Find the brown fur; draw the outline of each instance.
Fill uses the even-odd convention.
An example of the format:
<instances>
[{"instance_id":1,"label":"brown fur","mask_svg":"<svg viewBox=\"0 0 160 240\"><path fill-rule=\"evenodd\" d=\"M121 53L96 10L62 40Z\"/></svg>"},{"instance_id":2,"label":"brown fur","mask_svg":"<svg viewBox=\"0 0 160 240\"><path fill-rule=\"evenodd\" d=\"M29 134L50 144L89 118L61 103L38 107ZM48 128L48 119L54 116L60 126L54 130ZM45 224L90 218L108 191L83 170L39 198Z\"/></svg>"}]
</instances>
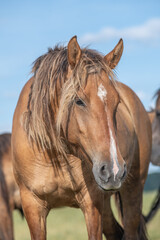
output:
<instances>
[{"instance_id":1,"label":"brown fur","mask_svg":"<svg viewBox=\"0 0 160 240\"><path fill-rule=\"evenodd\" d=\"M155 107L149 112L148 113L152 126L152 147L151 162L153 165L160 166L160 89L158 89L155 93L153 97L154 98L156 98L155 105ZM157 195L154 200L152 204L151 208L147 216L144 216L145 221L148 223L155 215L159 209L160 203L160 186L158 192L157 190Z\"/></svg>"},{"instance_id":2,"label":"brown fur","mask_svg":"<svg viewBox=\"0 0 160 240\"><path fill-rule=\"evenodd\" d=\"M155 108L150 111L152 112L148 112L149 117L152 125L152 148L151 161L153 165L155 165L160 166L160 89L158 89L154 95L154 98L156 98Z\"/></svg>"},{"instance_id":3,"label":"brown fur","mask_svg":"<svg viewBox=\"0 0 160 240\"><path fill-rule=\"evenodd\" d=\"M0 137L0 157L2 157L2 155L8 152L11 145L11 135L9 134L1 134Z\"/></svg>"},{"instance_id":4,"label":"brown fur","mask_svg":"<svg viewBox=\"0 0 160 240\"><path fill-rule=\"evenodd\" d=\"M10 136L6 134L7 135L0 135L0 240L12 240L14 239L13 234L13 229L12 214L10 202L9 194L7 185L4 173L2 163L3 165L2 159L5 154L7 154L8 151L10 147Z\"/></svg>"},{"instance_id":5,"label":"brown fur","mask_svg":"<svg viewBox=\"0 0 160 240\"><path fill-rule=\"evenodd\" d=\"M18 209L22 215L23 217L23 213L20 199L20 195L18 187L13 174L12 158L11 151L11 134L9 133L5 133L0 135L0 159L1 169L4 175L5 180L7 185L9 196L11 210Z\"/></svg>"},{"instance_id":6,"label":"brown fur","mask_svg":"<svg viewBox=\"0 0 160 240\"><path fill-rule=\"evenodd\" d=\"M22 215L23 217L23 213L20 199L20 195L18 187L13 174L12 160L11 151L11 134L7 133L0 135L0 190L0 209L1 207L0 213L1 211L0 218L0 240L10 240L14 238L13 235L13 226L12 213L14 209L18 209Z\"/></svg>"},{"instance_id":7,"label":"brown fur","mask_svg":"<svg viewBox=\"0 0 160 240\"><path fill-rule=\"evenodd\" d=\"M119 42L112 52L108 54L105 58L95 51L80 48L75 37L70 40L67 48L58 48L51 50L36 61L33 68L34 76L27 82L22 91L14 114L12 134L12 147L15 178L20 188L23 208L30 230L32 240L46 240L46 218L51 208L66 206L81 208L85 217L89 240L102 240L102 231L108 240L126 239L135 240L146 240L145 228L142 218L142 195L144 183L147 175L151 144L151 126L147 115L140 101L132 90L123 84L113 80L112 68L118 63L123 51L123 40ZM110 205L110 197L113 190L120 192L123 208L123 220L124 232L114 218ZM114 165L116 160L118 161L116 168ZM54 162L58 162L55 168Z\"/></svg>"},{"instance_id":8,"label":"brown fur","mask_svg":"<svg viewBox=\"0 0 160 240\"><path fill-rule=\"evenodd\" d=\"M12 215L10 206L9 201L9 196L7 187L3 173L0 167L0 240L12 240L14 239L13 234L13 228Z\"/></svg>"}]
</instances>

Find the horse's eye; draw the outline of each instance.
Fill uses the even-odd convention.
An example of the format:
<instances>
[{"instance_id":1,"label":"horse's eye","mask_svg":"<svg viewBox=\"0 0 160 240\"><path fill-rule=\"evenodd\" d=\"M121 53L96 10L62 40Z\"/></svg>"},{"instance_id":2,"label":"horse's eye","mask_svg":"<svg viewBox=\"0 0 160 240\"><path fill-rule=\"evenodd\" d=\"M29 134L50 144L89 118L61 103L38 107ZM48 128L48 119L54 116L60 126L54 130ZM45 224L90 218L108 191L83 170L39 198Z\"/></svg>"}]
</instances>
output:
<instances>
[{"instance_id":1,"label":"horse's eye","mask_svg":"<svg viewBox=\"0 0 160 240\"><path fill-rule=\"evenodd\" d=\"M75 101L77 105L85 107L86 106L84 102L80 99L76 99L76 101Z\"/></svg>"}]
</instances>

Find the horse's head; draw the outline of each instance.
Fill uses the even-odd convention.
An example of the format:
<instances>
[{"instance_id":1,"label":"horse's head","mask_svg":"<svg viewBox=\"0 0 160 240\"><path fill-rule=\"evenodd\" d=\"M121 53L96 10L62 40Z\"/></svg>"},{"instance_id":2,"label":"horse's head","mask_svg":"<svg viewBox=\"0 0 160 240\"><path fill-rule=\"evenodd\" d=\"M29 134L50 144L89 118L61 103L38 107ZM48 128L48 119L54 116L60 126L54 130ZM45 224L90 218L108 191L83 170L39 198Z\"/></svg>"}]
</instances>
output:
<instances>
[{"instance_id":1,"label":"horse's head","mask_svg":"<svg viewBox=\"0 0 160 240\"><path fill-rule=\"evenodd\" d=\"M117 189L120 187L126 171L126 166L119 149L116 134L116 112L120 99L119 95L116 89L116 83L111 79L113 75L111 69L115 67L119 61L123 50L123 42L121 39L112 52L103 57L93 52L86 52L81 50L77 42L76 37L73 37L68 44L68 58L69 66L68 77L72 76L76 77L79 70L80 77L79 75L80 86L77 90L68 118L67 125L67 136L68 140L72 145L77 146L90 161L93 165L93 174L98 185L105 190ZM78 69L78 65L82 65L81 70ZM64 131L65 133L66 124Z\"/></svg>"}]
</instances>

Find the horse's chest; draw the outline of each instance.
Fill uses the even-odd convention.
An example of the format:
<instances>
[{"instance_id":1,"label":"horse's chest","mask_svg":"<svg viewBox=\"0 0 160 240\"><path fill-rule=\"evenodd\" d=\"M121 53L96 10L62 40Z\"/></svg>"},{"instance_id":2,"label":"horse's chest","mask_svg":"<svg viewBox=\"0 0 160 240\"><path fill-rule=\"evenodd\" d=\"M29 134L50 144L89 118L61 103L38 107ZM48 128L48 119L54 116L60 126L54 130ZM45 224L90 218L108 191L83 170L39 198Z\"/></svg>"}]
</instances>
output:
<instances>
[{"instance_id":1,"label":"horse's chest","mask_svg":"<svg viewBox=\"0 0 160 240\"><path fill-rule=\"evenodd\" d=\"M50 168L42 167L44 168L40 170L40 168L34 169L34 174L32 184L32 190L36 195L42 199L45 199L51 207L72 206L77 208L77 204L75 198L75 193L79 192L83 184L82 183L82 177L79 170L79 177L74 170L71 175L68 170L64 168L63 171L61 170L57 172L52 168L54 167L48 167Z\"/></svg>"}]
</instances>

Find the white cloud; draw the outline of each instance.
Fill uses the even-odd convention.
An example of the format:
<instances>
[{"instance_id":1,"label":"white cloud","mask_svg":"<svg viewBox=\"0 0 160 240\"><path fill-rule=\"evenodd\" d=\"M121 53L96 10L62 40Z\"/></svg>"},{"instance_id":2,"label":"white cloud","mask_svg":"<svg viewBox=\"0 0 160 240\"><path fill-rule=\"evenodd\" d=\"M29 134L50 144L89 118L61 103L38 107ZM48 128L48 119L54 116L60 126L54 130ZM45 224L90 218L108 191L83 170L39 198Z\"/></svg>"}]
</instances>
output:
<instances>
[{"instance_id":1,"label":"white cloud","mask_svg":"<svg viewBox=\"0 0 160 240\"><path fill-rule=\"evenodd\" d=\"M133 26L125 28L117 29L119 28L108 27L101 29L99 32L95 33L88 33L83 36L82 37L80 40L82 44L87 44L95 42L102 42L115 38L122 38L120 37L130 40L138 40L143 42L148 41L155 41L160 40L160 18L155 18L147 21L143 24L135 26Z\"/></svg>"}]
</instances>

